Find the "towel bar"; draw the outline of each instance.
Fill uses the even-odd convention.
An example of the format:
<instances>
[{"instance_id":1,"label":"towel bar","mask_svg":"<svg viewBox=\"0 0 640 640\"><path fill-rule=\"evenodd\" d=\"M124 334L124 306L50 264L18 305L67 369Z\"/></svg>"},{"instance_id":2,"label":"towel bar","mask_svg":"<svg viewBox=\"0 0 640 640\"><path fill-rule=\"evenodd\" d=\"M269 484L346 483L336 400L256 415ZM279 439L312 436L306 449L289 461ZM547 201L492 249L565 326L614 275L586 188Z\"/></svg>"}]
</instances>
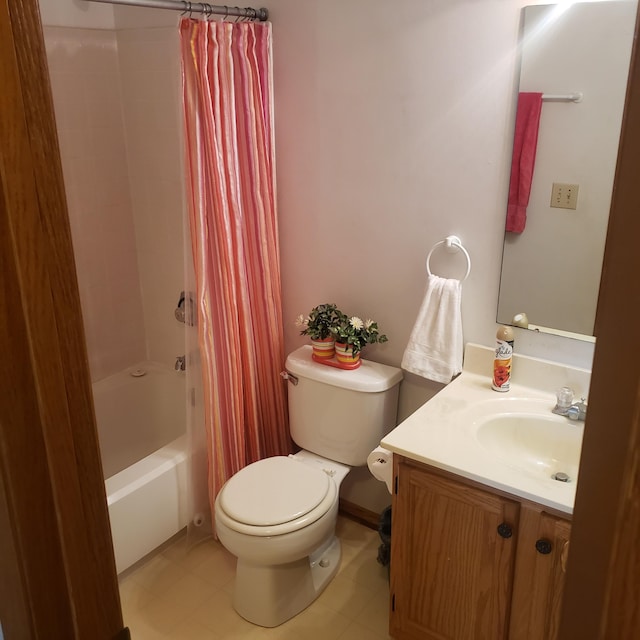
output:
<instances>
[{"instance_id":1,"label":"towel bar","mask_svg":"<svg viewBox=\"0 0 640 640\"><path fill-rule=\"evenodd\" d=\"M471 264L470 256L468 252L462 244L460 238L454 235L451 235L433 245L426 258L426 267L427 273L430 277L432 274L430 267L430 259L435 249L441 245L445 245L446 250L450 252L454 252L459 249L464 255L467 261L467 269L463 278L461 278L461 282L465 281L470 274Z\"/></svg>"}]
</instances>

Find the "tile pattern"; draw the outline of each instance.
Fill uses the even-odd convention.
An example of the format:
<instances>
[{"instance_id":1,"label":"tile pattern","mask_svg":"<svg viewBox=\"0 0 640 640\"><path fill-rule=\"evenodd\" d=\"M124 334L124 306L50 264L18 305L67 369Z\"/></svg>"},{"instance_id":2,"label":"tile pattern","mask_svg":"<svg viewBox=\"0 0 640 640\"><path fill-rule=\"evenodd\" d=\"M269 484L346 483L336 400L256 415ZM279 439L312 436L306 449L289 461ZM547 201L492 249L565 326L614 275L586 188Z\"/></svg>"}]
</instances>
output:
<instances>
[{"instance_id":1,"label":"tile pattern","mask_svg":"<svg viewBox=\"0 0 640 640\"><path fill-rule=\"evenodd\" d=\"M188 550L185 536L120 579L120 590L125 624L130 628L133 640L272 640L381 640L388 639L388 587L387 570L376 562L379 539L377 532L340 516L337 531L342 544L343 557L339 573L319 598L302 613L276 628L268 629L252 625L235 613L231 604L236 560L217 542L210 540Z\"/></svg>"}]
</instances>

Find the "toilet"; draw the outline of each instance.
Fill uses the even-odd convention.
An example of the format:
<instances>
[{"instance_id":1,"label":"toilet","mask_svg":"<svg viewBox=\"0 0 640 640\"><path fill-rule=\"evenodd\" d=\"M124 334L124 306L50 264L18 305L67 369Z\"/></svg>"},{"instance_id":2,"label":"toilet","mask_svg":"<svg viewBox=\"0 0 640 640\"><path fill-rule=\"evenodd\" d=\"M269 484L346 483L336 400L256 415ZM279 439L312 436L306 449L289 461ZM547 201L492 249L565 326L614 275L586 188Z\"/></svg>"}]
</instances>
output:
<instances>
[{"instance_id":1,"label":"toilet","mask_svg":"<svg viewBox=\"0 0 640 640\"><path fill-rule=\"evenodd\" d=\"M303 346L287 356L286 369L291 437L302 450L293 455L267 458L247 466L230 478L220 491L215 502L216 531L220 541L237 559L233 606L242 617L255 624L267 627L277 626L299 613L315 600L338 571L341 556L340 543L335 534L340 484L352 466L365 466L368 455L395 425L401 369L364 360L358 369L348 371L313 362L311 346Z\"/></svg>"}]
</instances>

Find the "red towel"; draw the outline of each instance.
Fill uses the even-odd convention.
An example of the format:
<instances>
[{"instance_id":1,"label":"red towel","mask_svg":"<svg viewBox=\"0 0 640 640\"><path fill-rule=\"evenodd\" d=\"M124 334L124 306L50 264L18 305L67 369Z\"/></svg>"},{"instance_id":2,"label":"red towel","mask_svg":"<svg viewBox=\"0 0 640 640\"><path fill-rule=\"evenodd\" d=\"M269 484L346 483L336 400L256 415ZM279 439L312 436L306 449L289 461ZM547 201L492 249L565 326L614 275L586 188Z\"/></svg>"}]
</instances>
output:
<instances>
[{"instance_id":1,"label":"red towel","mask_svg":"<svg viewBox=\"0 0 640 640\"><path fill-rule=\"evenodd\" d=\"M519 93L515 127L511 173L506 224L506 231L520 233L524 230L526 222L526 209L528 205L535 162L540 117L542 104L542 93Z\"/></svg>"}]
</instances>

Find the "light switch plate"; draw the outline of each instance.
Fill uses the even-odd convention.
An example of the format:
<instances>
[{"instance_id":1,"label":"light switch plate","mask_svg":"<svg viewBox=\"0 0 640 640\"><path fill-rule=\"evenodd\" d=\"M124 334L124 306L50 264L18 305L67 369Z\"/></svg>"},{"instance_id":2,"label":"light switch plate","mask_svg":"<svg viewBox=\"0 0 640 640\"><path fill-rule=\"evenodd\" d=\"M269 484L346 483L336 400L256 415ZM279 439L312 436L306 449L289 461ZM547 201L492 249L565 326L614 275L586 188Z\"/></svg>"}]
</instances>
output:
<instances>
[{"instance_id":1,"label":"light switch plate","mask_svg":"<svg viewBox=\"0 0 640 640\"><path fill-rule=\"evenodd\" d=\"M552 188L551 201L550 205L552 208L577 209L577 203L579 184L553 183Z\"/></svg>"}]
</instances>

